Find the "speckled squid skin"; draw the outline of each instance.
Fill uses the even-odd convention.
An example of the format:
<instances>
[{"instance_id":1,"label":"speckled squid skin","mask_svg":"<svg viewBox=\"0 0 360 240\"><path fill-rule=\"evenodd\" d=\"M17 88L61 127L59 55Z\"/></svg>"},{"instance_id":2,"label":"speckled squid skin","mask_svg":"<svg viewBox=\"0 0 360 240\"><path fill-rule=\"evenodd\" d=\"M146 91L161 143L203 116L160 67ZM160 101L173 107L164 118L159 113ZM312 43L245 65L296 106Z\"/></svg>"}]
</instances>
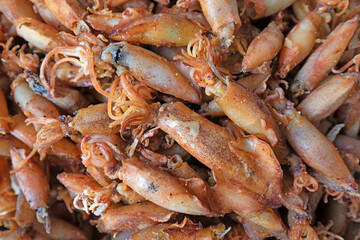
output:
<instances>
[{"instance_id":1,"label":"speckled squid skin","mask_svg":"<svg viewBox=\"0 0 360 240\"><path fill-rule=\"evenodd\" d=\"M333 190L338 191L356 192L358 187L338 151L331 141L316 128L307 118L303 116L293 107L293 103L286 99L282 89L278 88L274 94L268 97L268 102L275 108L271 110L283 126L286 134L287 140L295 151L301 158L303 161L316 171L315 173L318 179Z\"/></svg>"},{"instance_id":2,"label":"speckled squid skin","mask_svg":"<svg viewBox=\"0 0 360 240\"><path fill-rule=\"evenodd\" d=\"M247 132L256 136L274 146L277 144L284 144L284 138L277 124L271 115L270 111L261 99L253 93L237 82L229 81L224 95L220 97L215 96L215 101L229 118L242 129Z\"/></svg>"},{"instance_id":3,"label":"speckled squid skin","mask_svg":"<svg viewBox=\"0 0 360 240\"><path fill-rule=\"evenodd\" d=\"M95 14L97 13L86 16L85 21L90 24L91 27L106 34L110 35L114 31L118 31L127 28L125 27L137 20L152 16L152 13L147 10L139 8L127 8L124 12L120 13L114 12L110 15Z\"/></svg>"},{"instance_id":4,"label":"speckled squid skin","mask_svg":"<svg viewBox=\"0 0 360 240\"><path fill-rule=\"evenodd\" d=\"M111 121L107 113L107 107L105 103L101 104L91 105L86 108L80 109L69 125L71 127L78 131L83 135L94 134L109 134L117 132L119 130L116 128L110 128L108 127Z\"/></svg>"},{"instance_id":5,"label":"speckled squid skin","mask_svg":"<svg viewBox=\"0 0 360 240\"><path fill-rule=\"evenodd\" d=\"M195 215L209 215L210 211L207 202L203 202L195 195L182 185L179 179L171 175L164 170L147 163L143 162L136 158L131 158L123 161L122 174L122 178L123 182L132 188L136 192L150 201L155 203L160 206L175 211Z\"/></svg>"},{"instance_id":6,"label":"speckled squid skin","mask_svg":"<svg viewBox=\"0 0 360 240\"><path fill-rule=\"evenodd\" d=\"M89 176L83 174L71 173L62 173L57 175L57 179L69 190L76 195L80 195L82 193L87 189L92 191L95 192L104 192L104 189L96 180Z\"/></svg>"},{"instance_id":7,"label":"speckled squid skin","mask_svg":"<svg viewBox=\"0 0 360 240\"><path fill-rule=\"evenodd\" d=\"M174 138L180 145L201 162L214 171L215 177L218 183L212 190L216 192L214 195L222 202L220 199L224 199L223 210L226 212L233 208L239 211L249 211L262 209L265 205L274 207L281 205L281 186L282 172L279 164L269 145L253 136L244 137L236 140L232 135L223 128L211 122L205 118L197 114L180 102L175 103L166 104L161 107L158 114L158 126Z\"/></svg>"},{"instance_id":8,"label":"speckled squid skin","mask_svg":"<svg viewBox=\"0 0 360 240\"><path fill-rule=\"evenodd\" d=\"M357 192L358 187L354 179L345 164L338 151L326 136L325 136L308 120L305 117L301 116L298 122L294 126L288 127L286 133L287 139L291 145L303 160L307 164L314 169L324 177L327 185L337 191Z\"/></svg>"},{"instance_id":9,"label":"speckled squid skin","mask_svg":"<svg viewBox=\"0 0 360 240\"><path fill-rule=\"evenodd\" d=\"M223 225L212 226L205 228L202 227L201 224L195 224L186 217L181 223L167 223L155 225L135 233L131 236L129 240L157 239L162 239L181 240L186 239L190 240L213 239L220 239L219 236L225 229Z\"/></svg>"},{"instance_id":10,"label":"speckled squid skin","mask_svg":"<svg viewBox=\"0 0 360 240\"><path fill-rule=\"evenodd\" d=\"M152 52L141 47L122 42L117 44L111 44L103 50L102 59L107 62L110 62L117 67L121 66L130 71L136 79L142 82L148 86L162 92L193 103L200 103L201 100L196 90L184 76L170 63L164 58Z\"/></svg>"}]
</instances>

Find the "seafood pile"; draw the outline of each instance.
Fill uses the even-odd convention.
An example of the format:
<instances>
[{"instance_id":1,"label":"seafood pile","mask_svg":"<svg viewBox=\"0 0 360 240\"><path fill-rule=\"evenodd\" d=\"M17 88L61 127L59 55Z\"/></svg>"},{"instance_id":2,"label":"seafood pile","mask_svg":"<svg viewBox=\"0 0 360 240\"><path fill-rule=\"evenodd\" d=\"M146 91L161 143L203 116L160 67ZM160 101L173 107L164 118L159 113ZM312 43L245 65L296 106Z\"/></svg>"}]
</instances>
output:
<instances>
[{"instance_id":1,"label":"seafood pile","mask_svg":"<svg viewBox=\"0 0 360 240\"><path fill-rule=\"evenodd\" d=\"M228 240L269 239L311 240L360 239L360 136L360 86L360 30L359 25L360 1L355 0L49 0L0 0L0 73L0 239L101 240L174 239L223 239Z\"/></svg>"}]
</instances>

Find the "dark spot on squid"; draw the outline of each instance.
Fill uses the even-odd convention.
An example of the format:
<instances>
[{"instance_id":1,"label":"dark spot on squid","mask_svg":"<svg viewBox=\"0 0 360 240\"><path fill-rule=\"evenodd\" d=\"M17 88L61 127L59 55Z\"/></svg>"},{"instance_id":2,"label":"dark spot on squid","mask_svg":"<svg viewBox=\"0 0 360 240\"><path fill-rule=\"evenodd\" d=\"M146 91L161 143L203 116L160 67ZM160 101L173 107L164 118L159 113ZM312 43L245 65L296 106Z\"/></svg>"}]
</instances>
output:
<instances>
[{"instance_id":1,"label":"dark spot on squid","mask_svg":"<svg viewBox=\"0 0 360 240\"><path fill-rule=\"evenodd\" d=\"M111 175L115 173L116 171L116 167L111 167L108 169L108 173L112 174Z\"/></svg>"},{"instance_id":2,"label":"dark spot on squid","mask_svg":"<svg viewBox=\"0 0 360 240\"><path fill-rule=\"evenodd\" d=\"M154 182L153 182L149 184L148 189L150 192L157 192L158 191L156 185L155 186Z\"/></svg>"},{"instance_id":3,"label":"dark spot on squid","mask_svg":"<svg viewBox=\"0 0 360 240\"><path fill-rule=\"evenodd\" d=\"M6 226L0 226L0 232L3 231L8 231L10 229L5 227Z\"/></svg>"},{"instance_id":4,"label":"dark spot on squid","mask_svg":"<svg viewBox=\"0 0 360 240\"><path fill-rule=\"evenodd\" d=\"M43 95L48 93L48 90L40 83L36 81L33 81L30 86L34 92L40 95Z\"/></svg>"},{"instance_id":5,"label":"dark spot on squid","mask_svg":"<svg viewBox=\"0 0 360 240\"><path fill-rule=\"evenodd\" d=\"M60 115L58 119L61 123L62 122L66 123L67 119L66 121L66 116L62 115L61 116Z\"/></svg>"},{"instance_id":6,"label":"dark spot on squid","mask_svg":"<svg viewBox=\"0 0 360 240\"><path fill-rule=\"evenodd\" d=\"M121 60L122 58L122 54L121 47L117 48L117 49L114 57L114 54L113 57L114 62L116 65L120 65Z\"/></svg>"},{"instance_id":7,"label":"dark spot on squid","mask_svg":"<svg viewBox=\"0 0 360 240\"><path fill-rule=\"evenodd\" d=\"M43 85L40 81L39 77L33 73L29 71L25 71L25 74L26 80L28 83L30 87L36 94L43 95L48 94L48 91Z\"/></svg>"}]
</instances>

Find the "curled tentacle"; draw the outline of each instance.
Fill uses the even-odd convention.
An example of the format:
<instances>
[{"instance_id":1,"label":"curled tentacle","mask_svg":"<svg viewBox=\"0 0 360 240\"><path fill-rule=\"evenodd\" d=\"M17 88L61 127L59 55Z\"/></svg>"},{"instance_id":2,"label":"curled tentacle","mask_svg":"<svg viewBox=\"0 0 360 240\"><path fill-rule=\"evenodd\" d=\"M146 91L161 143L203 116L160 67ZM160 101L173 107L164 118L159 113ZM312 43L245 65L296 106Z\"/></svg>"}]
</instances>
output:
<instances>
[{"instance_id":1,"label":"curled tentacle","mask_svg":"<svg viewBox=\"0 0 360 240\"><path fill-rule=\"evenodd\" d=\"M90 211L98 216L102 214L112 202L118 202L119 200L114 191L112 191L115 186L111 185L107 189L98 184L92 177L81 174L69 173L60 173L57 177L60 182L69 190L77 196L73 199L73 204L76 209L82 210L89 214Z\"/></svg>"},{"instance_id":2,"label":"curled tentacle","mask_svg":"<svg viewBox=\"0 0 360 240\"><path fill-rule=\"evenodd\" d=\"M90 211L94 213L94 215L99 216L103 214L103 213L107 208L109 203L105 200L109 200L101 194L88 190L84 190L83 194L77 195L74 199L73 204L76 209L82 210L86 212L88 214L90 214Z\"/></svg>"},{"instance_id":3,"label":"curled tentacle","mask_svg":"<svg viewBox=\"0 0 360 240\"><path fill-rule=\"evenodd\" d=\"M318 181L313 177L306 171L306 166L304 165L299 157L293 154L288 157L288 159L292 167L292 171L294 176L293 187L290 191L292 194L299 195L302 191L305 187L308 191L313 192L317 191L318 187Z\"/></svg>"},{"instance_id":4,"label":"curled tentacle","mask_svg":"<svg viewBox=\"0 0 360 240\"><path fill-rule=\"evenodd\" d=\"M49 52L44 59L41 66L40 71L40 78L41 82L46 89L50 91L52 95L54 95L55 87L56 75L56 71L60 65L66 63L70 63L74 65L79 67L78 73L71 81L75 82L85 75L89 75L89 73L91 66L89 66L90 63L88 57L88 53L84 46L73 46L69 47L58 47ZM54 57L57 59L52 67L50 73L50 77L49 81L45 71L49 64L50 59ZM56 57L60 54L65 58L58 59L60 57Z\"/></svg>"},{"instance_id":5,"label":"curled tentacle","mask_svg":"<svg viewBox=\"0 0 360 240\"><path fill-rule=\"evenodd\" d=\"M308 221L304 219L300 219L295 221L295 226L292 227L289 233L289 239L292 240L302 239L313 240L319 239L315 230L310 226Z\"/></svg>"},{"instance_id":6,"label":"curled tentacle","mask_svg":"<svg viewBox=\"0 0 360 240\"><path fill-rule=\"evenodd\" d=\"M341 191L339 191L333 190L327 187L325 187L325 194L323 199L324 203L327 203L328 201L328 197L330 196L334 197L334 200L338 200L342 198L343 197L345 193Z\"/></svg>"},{"instance_id":7,"label":"curled tentacle","mask_svg":"<svg viewBox=\"0 0 360 240\"><path fill-rule=\"evenodd\" d=\"M349 72L359 72L360 62L360 54L359 54L355 56L352 59L342 67L341 68L337 70L334 68L332 68L332 72L336 74L342 73L348 69ZM355 65L352 67L350 66Z\"/></svg>"},{"instance_id":8,"label":"curled tentacle","mask_svg":"<svg viewBox=\"0 0 360 240\"><path fill-rule=\"evenodd\" d=\"M22 168L35 154L37 152L39 152L41 160L45 158L46 154L46 150L53 144L63 139L64 137L61 126L61 122L56 119L49 118L33 117L34 118L29 118L24 121L28 124L43 124L43 125L36 135L36 141L33 148L31 152L18 167L11 171L16 172Z\"/></svg>"},{"instance_id":9,"label":"curled tentacle","mask_svg":"<svg viewBox=\"0 0 360 240\"><path fill-rule=\"evenodd\" d=\"M0 42L0 46L4 49L1 55L2 59L2 62L6 64L10 69L8 70L13 70L14 72L18 72L19 68L27 70L31 72L35 72L38 70L39 66L39 59L38 55L29 53L25 54L24 49L25 51L26 46L25 44L20 47L19 45L14 46L10 51L10 46L11 46L13 42L13 38L11 38L5 43L7 44L1 43Z\"/></svg>"},{"instance_id":10,"label":"curled tentacle","mask_svg":"<svg viewBox=\"0 0 360 240\"><path fill-rule=\"evenodd\" d=\"M107 136L98 135L92 136L89 135L84 137L81 143L82 159L83 164L87 167L96 167L104 170L105 175L111 179L117 178L117 173L119 169L119 163L117 159L123 157L123 155L120 151L120 147L114 144L119 144L119 139L115 138L114 140Z\"/></svg>"},{"instance_id":11,"label":"curled tentacle","mask_svg":"<svg viewBox=\"0 0 360 240\"><path fill-rule=\"evenodd\" d=\"M125 72L115 79L115 81L111 84L109 92L107 110L108 108L108 114L111 119L114 120L110 125L110 127L121 125L120 133L123 138L123 133L127 126L131 125L136 126L143 124L149 121L149 117L151 114L151 107L147 103L148 100L152 99L151 93L152 91L149 87L135 80L135 78L127 72Z\"/></svg>"},{"instance_id":12,"label":"curled tentacle","mask_svg":"<svg viewBox=\"0 0 360 240\"><path fill-rule=\"evenodd\" d=\"M329 230L334 224L335 223L331 220L329 220L329 222L326 226L322 225L324 224L318 223L318 226L316 228L317 231L316 232L318 236L325 235L329 236L332 239L343 240L345 239L336 234L329 231Z\"/></svg>"},{"instance_id":13,"label":"curled tentacle","mask_svg":"<svg viewBox=\"0 0 360 240\"><path fill-rule=\"evenodd\" d=\"M315 178L314 178L305 172L307 171L303 172L305 173L295 176L294 183L294 192L296 193L300 193L302 189L302 188L306 188L307 190L311 192L315 192L316 191L318 187L318 183Z\"/></svg>"},{"instance_id":14,"label":"curled tentacle","mask_svg":"<svg viewBox=\"0 0 360 240\"><path fill-rule=\"evenodd\" d=\"M174 57L174 61L178 59L182 61L187 65L193 67L192 72L192 77L195 82L205 87L212 86L217 82L217 78L222 80L226 80L224 73L229 76L231 75L229 71L219 66L219 57L209 39L201 34L196 34L196 37L190 41L187 47L187 52L182 50L182 54L185 56L178 56Z\"/></svg>"},{"instance_id":15,"label":"curled tentacle","mask_svg":"<svg viewBox=\"0 0 360 240\"><path fill-rule=\"evenodd\" d=\"M69 63L79 68L76 76L69 81L73 82L77 82L81 80L84 76L89 76L91 80L93 86L98 92L107 97L110 95L107 92L103 90L97 80L97 75L95 71L94 55L88 44L81 42L79 46L58 47L49 52L44 59L41 65L40 72L40 80L44 87L54 96L55 92L56 80L56 71L62 64ZM55 63L52 67L50 71L50 75L49 77L46 70L50 64L50 59L55 58ZM59 56L64 56L63 58L59 59Z\"/></svg>"}]
</instances>

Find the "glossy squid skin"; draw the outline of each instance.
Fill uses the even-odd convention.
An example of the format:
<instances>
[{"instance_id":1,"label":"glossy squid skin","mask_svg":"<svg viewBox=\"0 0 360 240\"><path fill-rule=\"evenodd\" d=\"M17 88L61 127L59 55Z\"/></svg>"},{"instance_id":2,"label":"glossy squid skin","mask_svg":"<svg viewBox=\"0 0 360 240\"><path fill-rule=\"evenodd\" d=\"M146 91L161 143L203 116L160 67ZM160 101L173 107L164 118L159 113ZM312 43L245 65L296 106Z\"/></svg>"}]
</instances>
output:
<instances>
[{"instance_id":1,"label":"glossy squid skin","mask_svg":"<svg viewBox=\"0 0 360 240\"><path fill-rule=\"evenodd\" d=\"M11 181L10 177L8 160L4 157L0 156L0 171L1 175L0 182L0 194L2 194L8 191L11 191Z\"/></svg>"},{"instance_id":2,"label":"glossy squid skin","mask_svg":"<svg viewBox=\"0 0 360 240\"><path fill-rule=\"evenodd\" d=\"M183 46L187 46L191 39L195 37L195 34L204 30L205 28L198 23L194 22L179 14L162 13L134 21L125 27L118 28L114 26L111 33L110 38L117 41L124 41L136 44L149 44L157 46L175 46L179 47Z\"/></svg>"},{"instance_id":3,"label":"glossy squid skin","mask_svg":"<svg viewBox=\"0 0 360 240\"><path fill-rule=\"evenodd\" d=\"M360 113L360 105L358 104L360 97L360 90L359 85L357 85L354 90L351 94L345 101L342 105L337 112L337 118L338 122L341 122L345 124L344 130L345 134L355 138L358 134L359 123Z\"/></svg>"},{"instance_id":4,"label":"glossy squid skin","mask_svg":"<svg viewBox=\"0 0 360 240\"><path fill-rule=\"evenodd\" d=\"M55 28L60 31L69 31L65 26L61 24L61 23L51 12L51 11L44 6L44 3L36 0L29 0L32 1L37 10L37 11L41 17L44 21L46 23L52 27Z\"/></svg>"},{"instance_id":5,"label":"glossy squid skin","mask_svg":"<svg viewBox=\"0 0 360 240\"><path fill-rule=\"evenodd\" d=\"M337 75L333 77L328 81L314 90L301 102L297 108L307 119L313 123L317 124L321 120L327 117L338 109L352 92L358 80L353 74L345 74ZM331 98L328 97L331 96Z\"/></svg>"},{"instance_id":6,"label":"glossy squid skin","mask_svg":"<svg viewBox=\"0 0 360 240\"><path fill-rule=\"evenodd\" d=\"M322 22L322 19L319 13L311 12L295 26L286 37L280 54L279 63L279 71L280 77L285 78L290 71L310 54L315 44L315 41L318 35L318 30Z\"/></svg>"},{"instance_id":7,"label":"glossy squid skin","mask_svg":"<svg viewBox=\"0 0 360 240\"><path fill-rule=\"evenodd\" d=\"M272 22L252 41L248 48L245 56L243 60L242 65L243 71L248 71L257 67L261 66L261 65L270 61L276 56L281 49L284 37L282 33L278 27Z\"/></svg>"},{"instance_id":8,"label":"glossy squid skin","mask_svg":"<svg viewBox=\"0 0 360 240\"><path fill-rule=\"evenodd\" d=\"M22 17L17 19L15 23L16 27L17 34L39 49L44 50L42 51L48 52L57 47L67 45L66 42L60 39L58 30L38 20L31 18L26 17Z\"/></svg>"},{"instance_id":9,"label":"glossy squid skin","mask_svg":"<svg viewBox=\"0 0 360 240\"><path fill-rule=\"evenodd\" d=\"M27 146L26 144L14 137L11 135L7 134L5 135L0 135L0 156L10 158L10 148L13 147L20 149L25 149L28 154L31 151Z\"/></svg>"},{"instance_id":10,"label":"glossy squid skin","mask_svg":"<svg viewBox=\"0 0 360 240\"><path fill-rule=\"evenodd\" d=\"M110 62L117 67L120 66L130 71L135 78L152 88L164 93L169 94L184 100L195 103L200 103L200 98L194 87L189 82L176 68L165 59L146 49L126 43L119 43L115 44L111 44L104 49L102 55L102 59L106 62Z\"/></svg>"},{"instance_id":11,"label":"glossy squid skin","mask_svg":"<svg viewBox=\"0 0 360 240\"><path fill-rule=\"evenodd\" d=\"M64 110L69 113L73 113L80 109L87 107L89 104L88 100L76 89L65 86L56 86L56 94L52 95L41 83L39 76L35 74L31 73L26 73L25 76L30 88L38 95L42 96L53 103L58 107Z\"/></svg>"},{"instance_id":12,"label":"glossy squid skin","mask_svg":"<svg viewBox=\"0 0 360 240\"><path fill-rule=\"evenodd\" d=\"M242 85L236 82L229 81L224 95L220 97L215 96L215 101L229 118L243 130L260 138L274 146L278 144L284 144L284 138L277 124L271 115L270 111L261 99Z\"/></svg>"},{"instance_id":13,"label":"glossy squid skin","mask_svg":"<svg viewBox=\"0 0 360 240\"><path fill-rule=\"evenodd\" d=\"M35 209L39 207L48 207L49 202L50 198L49 193L50 195L49 185L45 174L38 164L33 160L29 160L29 162L19 170L15 174L18 181L21 189L26 199L29 203L31 208ZM24 158L24 150L12 148L10 150L12 163L14 168L20 165Z\"/></svg>"},{"instance_id":14,"label":"glossy squid skin","mask_svg":"<svg viewBox=\"0 0 360 240\"><path fill-rule=\"evenodd\" d=\"M332 189L339 191L356 192L358 187L338 151L328 138L321 133L311 122L301 115L293 108L291 103L283 97L278 97L280 98L271 100L272 104L276 110L284 126L288 142L290 143L292 147L302 159L307 164L317 172L317 177Z\"/></svg>"},{"instance_id":15,"label":"glossy squid skin","mask_svg":"<svg viewBox=\"0 0 360 240\"><path fill-rule=\"evenodd\" d=\"M275 0L245 0L243 4L243 5L247 12L250 17L254 19L257 19L269 16L282 10L290 6L296 0L285 0L281 1Z\"/></svg>"},{"instance_id":16,"label":"glossy squid skin","mask_svg":"<svg viewBox=\"0 0 360 240\"><path fill-rule=\"evenodd\" d=\"M147 199L163 207L171 210L194 215L206 215L211 214L206 202L202 202L198 197L190 192L183 186L178 178L172 176L164 170L147 163L145 163L135 158L131 158L124 161L123 160L122 175L123 182L129 186L135 191Z\"/></svg>"},{"instance_id":17,"label":"glossy squid skin","mask_svg":"<svg viewBox=\"0 0 360 240\"><path fill-rule=\"evenodd\" d=\"M276 158L268 145L253 136L245 137L236 141L234 137L224 129L192 111L180 102L170 104L166 104L162 106L158 113L158 126L174 138L180 145L201 162L214 171L215 177L218 181L219 186L214 186L215 197L226 200L226 204L224 204L224 210L237 209L239 212L244 211L249 211L262 209L264 205L273 206L278 206L281 197L280 180L282 177L282 172ZM273 171L262 174L262 164L268 165L267 170L271 169ZM263 176L272 177L271 183ZM238 199L238 201L229 201L230 198ZM237 192L230 197L231 192ZM245 146L253 146L249 149ZM255 198L259 202L254 201Z\"/></svg>"},{"instance_id":18,"label":"glossy squid skin","mask_svg":"<svg viewBox=\"0 0 360 240\"><path fill-rule=\"evenodd\" d=\"M34 210L30 208L30 206L29 204L22 193L21 193L17 196L16 211L15 218L18 225L22 228L24 228L31 227L34 221L36 221L36 214Z\"/></svg>"},{"instance_id":19,"label":"glossy squid skin","mask_svg":"<svg viewBox=\"0 0 360 240\"><path fill-rule=\"evenodd\" d=\"M360 157L360 142L358 139L350 137L345 135L339 134L336 138L334 142L334 144L339 150L347 152L353 154L358 157Z\"/></svg>"},{"instance_id":20,"label":"glossy squid skin","mask_svg":"<svg viewBox=\"0 0 360 240\"><path fill-rule=\"evenodd\" d=\"M357 28L358 24L358 16L343 23L338 25L327 38L325 42L312 53L295 77L295 80L291 86L290 89L296 96L304 94L305 91L310 91L319 85L328 74L331 70L331 68L335 67L342 55Z\"/></svg>"},{"instance_id":21,"label":"glossy squid skin","mask_svg":"<svg viewBox=\"0 0 360 240\"><path fill-rule=\"evenodd\" d=\"M42 117L53 118L57 119L60 114L56 107L47 99L34 93L31 89L23 76L19 76L12 84L12 94L13 92L15 102L17 102L24 114L28 117Z\"/></svg>"},{"instance_id":22,"label":"glossy squid skin","mask_svg":"<svg viewBox=\"0 0 360 240\"><path fill-rule=\"evenodd\" d=\"M306 118L302 116L298 124L295 126L288 128L287 133L287 138L294 149L306 163L328 179L334 183L335 190L352 192L357 190L357 186L354 180L342 159L339 153L335 147L324 135L320 133L318 129L311 124Z\"/></svg>"}]
</instances>

